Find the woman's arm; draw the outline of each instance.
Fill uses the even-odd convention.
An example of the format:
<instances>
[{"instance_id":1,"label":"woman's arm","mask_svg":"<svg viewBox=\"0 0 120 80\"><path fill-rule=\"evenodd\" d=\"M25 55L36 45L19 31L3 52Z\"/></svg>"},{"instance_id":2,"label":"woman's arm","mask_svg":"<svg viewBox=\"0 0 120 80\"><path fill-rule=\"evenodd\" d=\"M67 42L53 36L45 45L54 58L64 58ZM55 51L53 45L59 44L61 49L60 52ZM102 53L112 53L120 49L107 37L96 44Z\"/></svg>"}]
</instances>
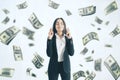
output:
<instances>
[{"instance_id":1,"label":"woman's arm","mask_svg":"<svg viewBox=\"0 0 120 80\"><path fill-rule=\"evenodd\" d=\"M48 58L49 57L51 57L53 52L52 47L52 39L47 39L47 49L46 50Z\"/></svg>"},{"instance_id":2,"label":"woman's arm","mask_svg":"<svg viewBox=\"0 0 120 80\"><path fill-rule=\"evenodd\" d=\"M68 54L72 56L73 54L74 56L74 48L72 36L71 36L69 28L67 28L66 31L66 40L67 44L66 44L68 52Z\"/></svg>"},{"instance_id":3,"label":"woman's arm","mask_svg":"<svg viewBox=\"0 0 120 80\"><path fill-rule=\"evenodd\" d=\"M53 52L52 50L52 46L53 38L54 33L52 29L50 29L48 34L47 45L47 50L46 50L48 58L49 57L51 57Z\"/></svg>"},{"instance_id":4,"label":"woman's arm","mask_svg":"<svg viewBox=\"0 0 120 80\"><path fill-rule=\"evenodd\" d=\"M68 39L67 40L67 44L66 45L68 52L68 54L72 56L73 54L74 56L74 47L72 38Z\"/></svg>"}]
</instances>

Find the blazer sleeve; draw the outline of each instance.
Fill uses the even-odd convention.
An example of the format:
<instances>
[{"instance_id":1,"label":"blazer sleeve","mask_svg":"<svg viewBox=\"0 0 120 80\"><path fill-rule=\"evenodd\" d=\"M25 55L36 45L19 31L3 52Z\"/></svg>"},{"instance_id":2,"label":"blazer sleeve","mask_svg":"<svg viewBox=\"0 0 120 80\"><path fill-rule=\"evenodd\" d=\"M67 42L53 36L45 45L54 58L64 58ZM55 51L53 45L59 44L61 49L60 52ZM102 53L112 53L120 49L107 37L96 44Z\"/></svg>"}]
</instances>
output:
<instances>
[{"instance_id":1,"label":"blazer sleeve","mask_svg":"<svg viewBox=\"0 0 120 80\"><path fill-rule=\"evenodd\" d=\"M51 39L52 40L48 39L47 40L47 50L46 48L47 56L50 57L51 57L53 52L52 48L52 44L53 40Z\"/></svg>"},{"instance_id":2,"label":"blazer sleeve","mask_svg":"<svg viewBox=\"0 0 120 80\"><path fill-rule=\"evenodd\" d=\"M74 48L73 39L71 38L72 39L67 39L67 47L68 53L70 56L74 55Z\"/></svg>"}]
</instances>

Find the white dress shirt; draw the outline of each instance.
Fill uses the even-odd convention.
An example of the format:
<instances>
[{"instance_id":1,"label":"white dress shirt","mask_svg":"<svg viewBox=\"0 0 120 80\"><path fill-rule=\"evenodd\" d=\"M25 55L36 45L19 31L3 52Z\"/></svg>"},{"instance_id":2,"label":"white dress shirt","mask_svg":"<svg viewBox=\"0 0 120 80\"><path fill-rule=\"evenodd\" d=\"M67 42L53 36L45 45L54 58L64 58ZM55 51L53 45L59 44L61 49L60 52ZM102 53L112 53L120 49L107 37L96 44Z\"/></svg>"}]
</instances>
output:
<instances>
[{"instance_id":1,"label":"white dress shirt","mask_svg":"<svg viewBox=\"0 0 120 80\"><path fill-rule=\"evenodd\" d=\"M55 33L56 37L56 44L58 56L58 62L62 62L64 59L63 58L65 47L66 41L65 40L65 36L64 36L61 38L56 34Z\"/></svg>"}]
</instances>

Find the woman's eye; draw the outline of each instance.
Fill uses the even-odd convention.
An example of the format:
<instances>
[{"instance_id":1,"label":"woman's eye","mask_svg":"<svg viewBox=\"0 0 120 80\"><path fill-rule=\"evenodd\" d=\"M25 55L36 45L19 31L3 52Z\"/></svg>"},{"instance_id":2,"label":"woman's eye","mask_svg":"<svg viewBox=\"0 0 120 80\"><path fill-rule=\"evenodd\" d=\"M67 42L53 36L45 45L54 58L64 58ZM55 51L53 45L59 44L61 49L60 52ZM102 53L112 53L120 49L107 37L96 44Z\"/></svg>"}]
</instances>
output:
<instances>
[{"instance_id":1,"label":"woman's eye","mask_svg":"<svg viewBox=\"0 0 120 80\"><path fill-rule=\"evenodd\" d=\"M63 25L62 21L60 24Z\"/></svg>"},{"instance_id":2,"label":"woman's eye","mask_svg":"<svg viewBox=\"0 0 120 80\"><path fill-rule=\"evenodd\" d=\"M55 24L58 25L58 23Z\"/></svg>"}]
</instances>

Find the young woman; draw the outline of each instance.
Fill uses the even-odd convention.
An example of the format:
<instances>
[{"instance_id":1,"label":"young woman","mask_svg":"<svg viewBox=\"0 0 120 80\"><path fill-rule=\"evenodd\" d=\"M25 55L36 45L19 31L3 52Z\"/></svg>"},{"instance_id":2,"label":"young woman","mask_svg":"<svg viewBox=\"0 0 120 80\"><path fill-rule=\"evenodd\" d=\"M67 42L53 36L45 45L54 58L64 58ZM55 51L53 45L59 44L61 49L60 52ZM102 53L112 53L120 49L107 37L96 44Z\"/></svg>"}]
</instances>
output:
<instances>
[{"instance_id":1,"label":"young woman","mask_svg":"<svg viewBox=\"0 0 120 80\"><path fill-rule=\"evenodd\" d=\"M62 80L70 80L71 74L70 62L69 55L72 56L74 53L74 47L72 37L70 33L69 29L66 29L66 25L64 20L62 19L64 18L59 18L55 19L55 20L53 24L53 29L50 29L49 34L48 32L47 46L47 50L46 48L47 54L47 56L51 58L50 59L48 69L48 76L49 80L58 80L58 75L60 74Z\"/></svg>"}]
</instances>

